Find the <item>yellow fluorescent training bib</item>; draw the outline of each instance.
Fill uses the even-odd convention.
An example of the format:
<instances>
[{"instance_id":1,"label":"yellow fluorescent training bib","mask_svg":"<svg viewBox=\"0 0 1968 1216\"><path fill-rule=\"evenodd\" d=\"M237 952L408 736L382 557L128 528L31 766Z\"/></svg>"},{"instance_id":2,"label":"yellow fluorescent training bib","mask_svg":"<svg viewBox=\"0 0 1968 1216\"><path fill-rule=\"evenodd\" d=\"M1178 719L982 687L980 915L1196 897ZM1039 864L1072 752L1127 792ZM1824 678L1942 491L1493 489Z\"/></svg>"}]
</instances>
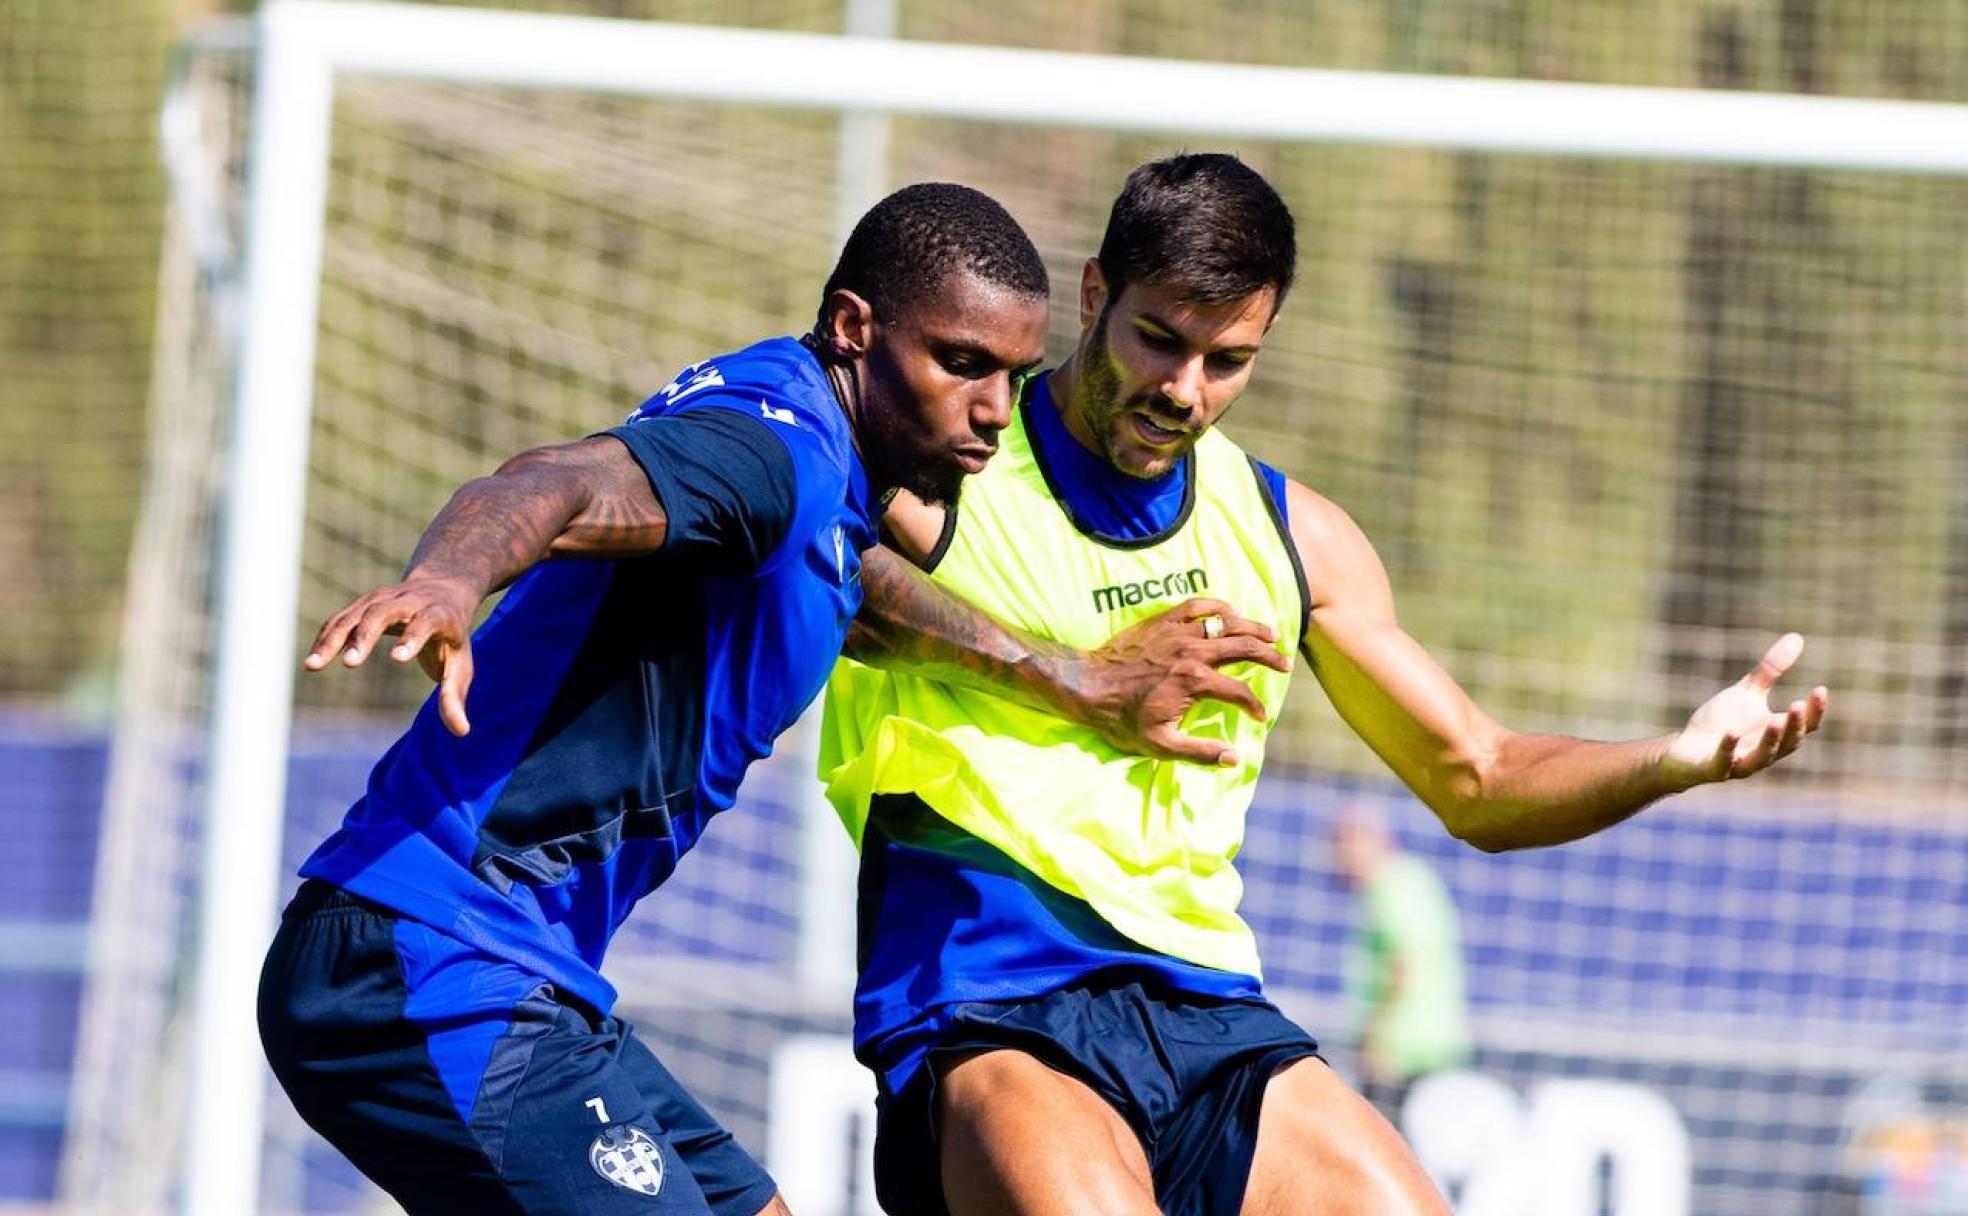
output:
<instances>
[{"instance_id":1,"label":"yellow fluorescent training bib","mask_svg":"<svg viewBox=\"0 0 1968 1216\"><path fill-rule=\"evenodd\" d=\"M1253 689L1269 711L1266 723L1216 701L1193 707L1182 726L1187 733L1234 744L1242 762L1232 769L1119 754L1090 730L990 695L908 675L889 674L843 658L827 686L820 769L830 797L858 846L874 794L914 794L951 823L989 843L1054 888L1084 901L1123 935L1147 948L1210 967L1259 976L1254 939L1237 911L1243 887L1234 865L1269 729L1283 703L1288 677L1249 663L1225 669ZM985 471L966 480L953 530L931 576L943 587L1008 624L1086 651L1128 626L1200 594L1227 601L1243 615L1273 625L1285 654L1296 652L1305 616L1303 580L1267 487L1246 454L1214 429L1203 434L1188 470L1188 498L1176 523L1160 536L1122 546L1082 534L1051 492L1023 410ZM1042 396L1024 409L1053 407Z\"/></svg>"}]
</instances>

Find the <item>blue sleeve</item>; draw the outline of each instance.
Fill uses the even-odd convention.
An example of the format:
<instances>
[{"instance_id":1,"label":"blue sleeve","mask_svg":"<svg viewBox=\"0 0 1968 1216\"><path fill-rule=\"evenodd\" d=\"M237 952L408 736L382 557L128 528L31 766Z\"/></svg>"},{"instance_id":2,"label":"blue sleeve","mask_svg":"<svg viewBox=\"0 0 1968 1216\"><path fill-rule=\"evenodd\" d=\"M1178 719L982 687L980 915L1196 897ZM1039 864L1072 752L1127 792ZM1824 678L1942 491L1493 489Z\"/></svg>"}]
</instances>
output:
<instances>
[{"instance_id":1,"label":"blue sleeve","mask_svg":"<svg viewBox=\"0 0 1968 1216\"><path fill-rule=\"evenodd\" d=\"M1287 503L1287 479L1281 471L1261 461L1252 458L1251 462L1256 469L1272 496L1275 503L1280 524L1288 528L1289 518Z\"/></svg>"},{"instance_id":2,"label":"blue sleeve","mask_svg":"<svg viewBox=\"0 0 1968 1216\"><path fill-rule=\"evenodd\" d=\"M622 441L643 469L669 521L661 558L686 560L719 571L753 570L764 563L786 537L798 502L798 478L786 445L759 419L739 410L709 406L669 414L639 417L602 433Z\"/></svg>"}]
</instances>

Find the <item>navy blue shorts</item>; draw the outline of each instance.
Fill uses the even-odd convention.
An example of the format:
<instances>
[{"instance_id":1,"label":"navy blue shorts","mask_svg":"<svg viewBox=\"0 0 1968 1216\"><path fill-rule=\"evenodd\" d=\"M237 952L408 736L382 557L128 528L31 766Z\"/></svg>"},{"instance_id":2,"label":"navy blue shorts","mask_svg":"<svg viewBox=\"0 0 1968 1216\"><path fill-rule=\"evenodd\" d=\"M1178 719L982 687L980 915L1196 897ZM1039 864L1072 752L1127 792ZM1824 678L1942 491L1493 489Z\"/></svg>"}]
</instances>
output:
<instances>
[{"instance_id":1,"label":"navy blue shorts","mask_svg":"<svg viewBox=\"0 0 1968 1216\"><path fill-rule=\"evenodd\" d=\"M1088 1085L1120 1114L1140 1139L1151 1168L1157 1201L1166 1216L1232 1216L1240 1210L1254 1154L1263 1094L1270 1077L1287 1062L1317 1054L1317 1041L1268 1003L1185 997L1151 984L1094 981L1026 1001L965 1003L952 1009L953 1023L931 1050L926 1067L898 1094L879 1095L875 1152L876 1193L884 1210L896 1216L947 1216L935 1129L936 1077L964 1056L993 1048L1015 1048Z\"/></svg>"},{"instance_id":2,"label":"navy blue shorts","mask_svg":"<svg viewBox=\"0 0 1968 1216\"><path fill-rule=\"evenodd\" d=\"M259 999L260 1034L274 1072L305 1121L411 1213L589 1214L642 1213L755 1216L777 1191L769 1176L684 1089L620 1020L564 1002L542 981L491 1020L467 1017L457 1025L405 1015L410 993L393 913L325 884L310 881L287 910L263 969ZM441 1071L437 1058L455 1062L459 1042L484 1062L461 1088L455 1066ZM478 1056L468 1047L479 1030L486 1032Z\"/></svg>"}]
</instances>

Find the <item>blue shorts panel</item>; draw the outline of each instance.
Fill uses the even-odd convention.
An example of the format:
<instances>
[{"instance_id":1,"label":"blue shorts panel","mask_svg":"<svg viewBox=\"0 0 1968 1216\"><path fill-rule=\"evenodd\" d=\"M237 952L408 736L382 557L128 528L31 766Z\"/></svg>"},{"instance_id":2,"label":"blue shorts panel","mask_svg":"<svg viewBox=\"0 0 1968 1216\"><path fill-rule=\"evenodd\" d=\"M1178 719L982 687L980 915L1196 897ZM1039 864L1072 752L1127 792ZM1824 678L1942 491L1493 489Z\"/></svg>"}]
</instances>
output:
<instances>
[{"instance_id":1,"label":"blue shorts panel","mask_svg":"<svg viewBox=\"0 0 1968 1216\"><path fill-rule=\"evenodd\" d=\"M619 1020L562 1000L544 982L502 1014L467 1118L461 1118L457 1079L439 1076L431 1041L457 1028L404 1014L408 994L390 912L321 883L308 883L287 911L263 969L259 1009L262 1040L276 1076L305 1120L410 1213L623 1214L754 1216L776 1192L772 1181Z\"/></svg>"},{"instance_id":2,"label":"blue shorts panel","mask_svg":"<svg viewBox=\"0 0 1968 1216\"><path fill-rule=\"evenodd\" d=\"M1317 1041L1266 1001L1195 998L1139 982L1108 983L1096 979L1027 1001L967 1003L953 1008L951 1025L930 1051L930 1064L898 1094L879 1095L874 1177L882 1208L895 1216L947 1216L935 1127L936 1081L942 1071L967 1054L998 1048L1018 1049L1089 1086L1118 1112L1140 1138L1151 1168L1158 1204L1167 1216L1216 1216L1239 1211L1254 1155L1264 1088L1280 1066L1318 1053Z\"/></svg>"}]
</instances>

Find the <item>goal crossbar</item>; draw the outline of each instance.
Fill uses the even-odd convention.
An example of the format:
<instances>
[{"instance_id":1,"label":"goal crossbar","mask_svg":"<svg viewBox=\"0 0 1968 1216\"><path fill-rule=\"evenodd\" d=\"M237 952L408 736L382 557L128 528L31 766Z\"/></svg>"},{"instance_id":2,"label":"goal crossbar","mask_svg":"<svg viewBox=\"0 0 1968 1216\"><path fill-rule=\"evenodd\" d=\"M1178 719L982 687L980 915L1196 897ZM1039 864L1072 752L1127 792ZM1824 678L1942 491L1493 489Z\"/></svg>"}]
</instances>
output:
<instances>
[{"instance_id":1,"label":"goal crossbar","mask_svg":"<svg viewBox=\"0 0 1968 1216\"><path fill-rule=\"evenodd\" d=\"M883 39L335 0L279 0L267 7L267 28L304 41L314 55L339 72L788 106L1218 137L1444 147L1491 151L1943 173L1968 172L1968 105L1290 68L897 41Z\"/></svg>"}]
</instances>

